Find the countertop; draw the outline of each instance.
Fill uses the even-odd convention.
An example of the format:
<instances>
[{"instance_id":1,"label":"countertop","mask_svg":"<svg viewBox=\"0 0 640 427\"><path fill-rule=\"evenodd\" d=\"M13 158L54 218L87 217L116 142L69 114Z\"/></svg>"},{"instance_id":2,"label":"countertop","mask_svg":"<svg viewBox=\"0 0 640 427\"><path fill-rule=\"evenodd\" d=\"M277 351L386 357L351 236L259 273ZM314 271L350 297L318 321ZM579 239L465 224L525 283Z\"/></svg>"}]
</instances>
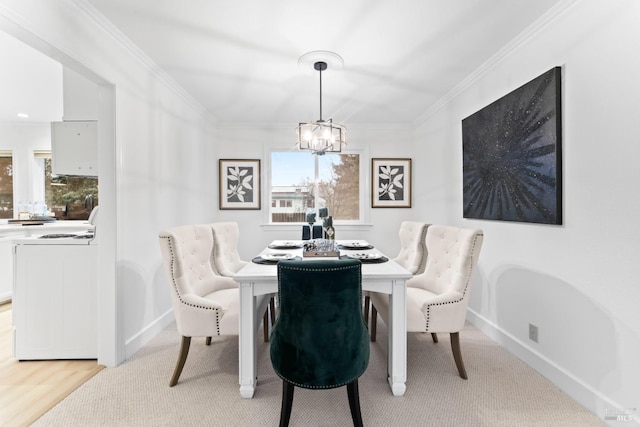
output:
<instances>
[{"instance_id":1,"label":"countertop","mask_svg":"<svg viewBox=\"0 0 640 427\"><path fill-rule=\"evenodd\" d=\"M6 223L6 221L0 222L0 238L14 238L36 236L52 233L78 233L94 229L94 226L85 220L70 220L68 221L64 221L46 222L40 225L33 225L11 224Z\"/></svg>"}]
</instances>

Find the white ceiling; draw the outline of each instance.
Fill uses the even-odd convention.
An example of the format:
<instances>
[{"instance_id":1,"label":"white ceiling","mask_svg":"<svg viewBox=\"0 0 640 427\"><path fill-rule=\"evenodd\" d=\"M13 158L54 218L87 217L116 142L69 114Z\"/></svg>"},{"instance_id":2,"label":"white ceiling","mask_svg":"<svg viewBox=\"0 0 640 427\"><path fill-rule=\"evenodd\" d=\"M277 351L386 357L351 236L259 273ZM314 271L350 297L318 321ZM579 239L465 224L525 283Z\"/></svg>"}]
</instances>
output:
<instances>
[{"instance_id":1,"label":"white ceiling","mask_svg":"<svg viewBox=\"0 0 640 427\"><path fill-rule=\"evenodd\" d=\"M335 52L343 58L344 64L340 70L330 69L323 73L323 116L345 124L369 122L402 123L415 121L433 104L561 0L328 0L313 2L302 0L260 0L228 1L196 0L87 0L222 123L295 123L319 118L319 74L309 66L300 68L297 63L300 56L310 51L323 50Z\"/></svg>"},{"instance_id":2,"label":"white ceiling","mask_svg":"<svg viewBox=\"0 0 640 427\"><path fill-rule=\"evenodd\" d=\"M0 31L0 85L0 123L9 122L48 122L62 120L63 111L62 90L62 66L57 62L38 52L6 33ZM26 118L16 117L18 113L25 113L30 116Z\"/></svg>"}]
</instances>

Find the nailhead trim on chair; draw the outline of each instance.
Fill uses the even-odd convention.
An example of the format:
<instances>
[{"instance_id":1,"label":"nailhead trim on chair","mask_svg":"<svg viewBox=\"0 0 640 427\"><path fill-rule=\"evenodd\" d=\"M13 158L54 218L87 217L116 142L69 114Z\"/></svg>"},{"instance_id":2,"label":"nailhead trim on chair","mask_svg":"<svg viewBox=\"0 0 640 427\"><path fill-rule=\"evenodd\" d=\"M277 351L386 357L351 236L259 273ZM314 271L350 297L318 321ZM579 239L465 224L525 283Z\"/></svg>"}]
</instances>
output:
<instances>
[{"instance_id":1,"label":"nailhead trim on chair","mask_svg":"<svg viewBox=\"0 0 640 427\"><path fill-rule=\"evenodd\" d=\"M315 272L322 271L327 271L344 270L348 269L357 268L357 266L343 266L341 267L333 267L322 269L312 269L297 267L280 267L280 268L292 270L303 271L311 271ZM360 299L362 299L362 289L360 286ZM361 282L362 281L361 272L360 270L359 282L360 281ZM278 291L278 298L280 298L281 300L281 296L279 292Z\"/></svg>"},{"instance_id":2,"label":"nailhead trim on chair","mask_svg":"<svg viewBox=\"0 0 640 427\"><path fill-rule=\"evenodd\" d=\"M175 278L175 268L174 266L176 257L173 244L173 239L169 236L163 235L159 237L162 238L167 239L170 252L171 252L171 274L173 285L180 302L188 306L209 310L214 310L216 313L216 327L217 335L220 335L220 311L218 308L214 308L197 305L189 303L183 300L178 288ZM197 235L195 239L198 239Z\"/></svg>"},{"instance_id":3,"label":"nailhead trim on chair","mask_svg":"<svg viewBox=\"0 0 640 427\"><path fill-rule=\"evenodd\" d=\"M288 383L293 384L293 385L301 388L312 389L331 389L341 387L351 383L360 377L357 376L349 380L335 385L327 386L313 386L305 385L294 382L292 382L276 373L280 378Z\"/></svg>"},{"instance_id":4,"label":"nailhead trim on chair","mask_svg":"<svg viewBox=\"0 0 640 427\"><path fill-rule=\"evenodd\" d=\"M425 330L429 330L430 313L430 309L432 306L436 306L457 303L464 299L471 279L471 272L470 272L466 281L462 295L460 299L453 301L444 302L432 304L428 304L427 307L426 320L425 324L426 328ZM473 258L478 237L484 236L481 234L476 234L474 237L471 253L471 258ZM473 267L472 262L469 267L470 271Z\"/></svg>"},{"instance_id":5,"label":"nailhead trim on chair","mask_svg":"<svg viewBox=\"0 0 640 427\"><path fill-rule=\"evenodd\" d=\"M359 267L356 265L354 265L349 266L329 267L322 269L311 269L302 267L298 267L288 266L287 267L279 266L280 268L284 269L300 271L315 271L313 272L322 271L329 271L344 270L356 268Z\"/></svg>"},{"instance_id":6,"label":"nailhead trim on chair","mask_svg":"<svg viewBox=\"0 0 640 427\"><path fill-rule=\"evenodd\" d=\"M302 271L311 271L315 272L322 271L329 271L344 270L356 268L359 266L355 266L351 265L353 266L330 267L322 269L311 269L300 267L291 267L289 266L285 267L279 266L279 268L291 270ZM362 300L362 290L360 286L360 297ZM359 278L360 282L361 282L362 277L361 276L361 270ZM279 293L278 292L278 296L281 300L281 297Z\"/></svg>"}]
</instances>

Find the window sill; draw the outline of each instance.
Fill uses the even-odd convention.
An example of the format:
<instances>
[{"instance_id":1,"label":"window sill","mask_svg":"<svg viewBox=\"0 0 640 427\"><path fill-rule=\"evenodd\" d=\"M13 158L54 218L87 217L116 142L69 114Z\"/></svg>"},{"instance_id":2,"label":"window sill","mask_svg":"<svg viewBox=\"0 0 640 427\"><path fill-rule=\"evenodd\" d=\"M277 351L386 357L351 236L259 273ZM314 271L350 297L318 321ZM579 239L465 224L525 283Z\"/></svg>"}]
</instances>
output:
<instances>
[{"instance_id":1,"label":"window sill","mask_svg":"<svg viewBox=\"0 0 640 427\"><path fill-rule=\"evenodd\" d=\"M262 224L261 227L266 230L276 230L291 231L295 231L299 230L301 226L306 225L306 223L283 223L281 224ZM333 225L341 230L352 231L352 230L359 231L366 229L371 229L373 226L373 224L367 223L356 223L346 224L336 223ZM317 222L313 225L321 225L321 223Z\"/></svg>"}]
</instances>

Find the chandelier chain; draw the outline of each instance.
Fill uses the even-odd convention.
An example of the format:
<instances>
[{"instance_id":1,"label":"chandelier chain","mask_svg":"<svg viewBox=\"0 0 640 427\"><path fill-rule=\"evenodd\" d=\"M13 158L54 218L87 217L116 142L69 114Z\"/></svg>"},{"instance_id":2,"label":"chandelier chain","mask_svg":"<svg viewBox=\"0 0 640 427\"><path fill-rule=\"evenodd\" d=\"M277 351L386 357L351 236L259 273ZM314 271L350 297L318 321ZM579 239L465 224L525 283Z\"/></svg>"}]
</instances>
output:
<instances>
[{"instance_id":1,"label":"chandelier chain","mask_svg":"<svg viewBox=\"0 0 640 427\"><path fill-rule=\"evenodd\" d=\"M319 104L320 120L306 123L300 123L296 129L297 137L297 147L301 150L307 150L317 155L323 155L328 152L341 152L343 146L346 146L346 126L336 123L331 119L324 121L322 111L322 71L327 70L327 63L323 61L318 61L314 63L314 69L319 72Z\"/></svg>"},{"instance_id":2,"label":"chandelier chain","mask_svg":"<svg viewBox=\"0 0 640 427\"><path fill-rule=\"evenodd\" d=\"M320 91L319 102L319 107L320 117L319 121L323 121L322 116L322 67L320 67L319 72L319 87Z\"/></svg>"}]
</instances>

